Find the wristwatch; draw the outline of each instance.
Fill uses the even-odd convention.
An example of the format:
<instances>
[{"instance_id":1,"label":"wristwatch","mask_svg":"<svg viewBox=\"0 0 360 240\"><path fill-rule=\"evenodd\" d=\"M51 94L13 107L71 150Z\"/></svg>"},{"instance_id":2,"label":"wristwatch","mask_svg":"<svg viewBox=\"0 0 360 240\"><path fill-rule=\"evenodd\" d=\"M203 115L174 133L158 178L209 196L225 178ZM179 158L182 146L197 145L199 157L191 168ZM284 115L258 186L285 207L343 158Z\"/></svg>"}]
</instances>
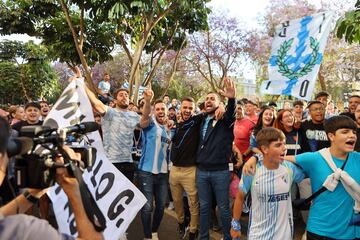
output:
<instances>
[{"instance_id":1,"label":"wristwatch","mask_svg":"<svg viewBox=\"0 0 360 240\"><path fill-rule=\"evenodd\" d=\"M31 195L29 191L27 189L24 193L23 191L23 196L29 201L34 204L37 204L39 202L39 198L37 198Z\"/></svg>"}]
</instances>

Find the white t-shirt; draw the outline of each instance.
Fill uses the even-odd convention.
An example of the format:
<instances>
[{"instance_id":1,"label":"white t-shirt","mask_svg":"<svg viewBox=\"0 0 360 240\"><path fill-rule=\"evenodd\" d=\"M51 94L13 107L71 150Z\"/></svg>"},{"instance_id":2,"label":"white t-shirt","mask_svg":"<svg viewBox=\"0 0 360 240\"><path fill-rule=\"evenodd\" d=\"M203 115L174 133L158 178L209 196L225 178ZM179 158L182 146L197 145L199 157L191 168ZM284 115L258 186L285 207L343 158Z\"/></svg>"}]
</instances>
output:
<instances>
[{"instance_id":1,"label":"white t-shirt","mask_svg":"<svg viewBox=\"0 0 360 240\"><path fill-rule=\"evenodd\" d=\"M302 180L305 177L303 173L299 168L292 164L287 162L280 164L279 168L274 170L269 170L259 162L254 176L243 176L239 184L239 189L246 193L251 190L252 205L250 215L248 236L248 240L257 239L276 239L289 240L293 239L293 219L290 189L293 181L298 182Z\"/></svg>"},{"instance_id":2,"label":"white t-shirt","mask_svg":"<svg viewBox=\"0 0 360 240\"><path fill-rule=\"evenodd\" d=\"M98 87L101 91L107 94L109 93L111 87L110 82L108 82L103 80L99 82Z\"/></svg>"},{"instance_id":3,"label":"white t-shirt","mask_svg":"<svg viewBox=\"0 0 360 240\"><path fill-rule=\"evenodd\" d=\"M136 113L132 111L123 111L113 108L107 107L102 123L103 138L103 142L106 155L112 163L129 162L133 162L132 155L132 151L134 132L135 128L139 125L140 121L140 116Z\"/></svg>"}]
</instances>

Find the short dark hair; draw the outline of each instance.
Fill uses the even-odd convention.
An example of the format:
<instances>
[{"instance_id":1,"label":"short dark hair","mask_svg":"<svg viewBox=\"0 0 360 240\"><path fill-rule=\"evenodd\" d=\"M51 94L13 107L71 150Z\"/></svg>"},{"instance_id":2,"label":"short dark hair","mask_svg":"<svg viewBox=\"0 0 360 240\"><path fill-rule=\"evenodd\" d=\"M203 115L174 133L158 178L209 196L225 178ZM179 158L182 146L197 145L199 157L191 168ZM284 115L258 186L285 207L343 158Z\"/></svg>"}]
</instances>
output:
<instances>
[{"instance_id":1,"label":"short dark hair","mask_svg":"<svg viewBox=\"0 0 360 240\"><path fill-rule=\"evenodd\" d=\"M39 101L39 104L44 103L48 105L49 105L49 102L44 100Z\"/></svg>"},{"instance_id":2,"label":"short dark hair","mask_svg":"<svg viewBox=\"0 0 360 240\"><path fill-rule=\"evenodd\" d=\"M318 99L320 97L324 97L322 96L329 97L330 97L330 94L328 92L324 91L322 91L318 92L315 96L315 99Z\"/></svg>"},{"instance_id":3,"label":"short dark hair","mask_svg":"<svg viewBox=\"0 0 360 240\"><path fill-rule=\"evenodd\" d=\"M119 88L115 91L114 96L114 98L117 98L118 93L122 91L127 93L128 95L129 93L128 89L124 88Z\"/></svg>"},{"instance_id":4,"label":"short dark hair","mask_svg":"<svg viewBox=\"0 0 360 240\"><path fill-rule=\"evenodd\" d=\"M171 107L167 109L169 110L167 111L174 110L176 113L176 111L175 107Z\"/></svg>"},{"instance_id":5,"label":"short dark hair","mask_svg":"<svg viewBox=\"0 0 360 240\"><path fill-rule=\"evenodd\" d=\"M360 98L360 95L352 95L348 98L350 99L356 97L356 98Z\"/></svg>"},{"instance_id":6,"label":"short dark hair","mask_svg":"<svg viewBox=\"0 0 360 240\"><path fill-rule=\"evenodd\" d=\"M155 100L155 101L153 105L155 106L155 105L160 103L164 103L162 99L159 99Z\"/></svg>"},{"instance_id":7,"label":"short dark hair","mask_svg":"<svg viewBox=\"0 0 360 240\"><path fill-rule=\"evenodd\" d=\"M349 117L345 115L341 115L337 116L334 116L326 120L324 124L324 128L326 133L331 133L335 134L335 132L339 129L345 128L346 129L351 129L356 131L357 130L357 126L354 120L353 120Z\"/></svg>"},{"instance_id":8,"label":"short dark hair","mask_svg":"<svg viewBox=\"0 0 360 240\"><path fill-rule=\"evenodd\" d=\"M199 109L201 110L205 109L205 102L201 102L199 105Z\"/></svg>"},{"instance_id":9,"label":"short dark hair","mask_svg":"<svg viewBox=\"0 0 360 240\"><path fill-rule=\"evenodd\" d=\"M10 129L9 124L6 119L0 117L0 153L5 153L7 148L8 141L10 137Z\"/></svg>"},{"instance_id":10,"label":"short dark hair","mask_svg":"<svg viewBox=\"0 0 360 240\"><path fill-rule=\"evenodd\" d=\"M215 94L217 97L219 101L221 101L221 97L219 93L211 91L212 92L208 92L207 95L211 94Z\"/></svg>"},{"instance_id":11,"label":"short dark hair","mask_svg":"<svg viewBox=\"0 0 360 240\"><path fill-rule=\"evenodd\" d=\"M270 102L269 102L268 106L272 107L271 106L277 107L277 106L276 102L272 101Z\"/></svg>"},{"instance_id":12,"label":"short dark hair","mask_svg":"<svg viewBox=\"0 0 360 240\"><path fill-rule=\"evenodd\" d=\"M245 104L241 99L239 100L237 100L236 104L239 105L244 106Z\"/></svg>"},{"instance_id":13,"label":"short dark hair","mask_svg":"<svg viewBox=\"0 0 360 240\"><path fill-rule=\"evenodd\" d=\"M303 107L304 106L304 102L300 100L296 100L298 101L294 101L293 106L296 107L294 106L298 105Z\"/></svg>"},{"instance_id":14,"label":"short dark hair","mask_svg":"<svg viewBox=\"0 0 360 240\"><path fill-rule=\"evenodd\" d=\"M324 105L322 102L314 100L315 101L310 101L307 106L307 108L311 108L309 107L314 104L319 104Z\"/></svg>"},{"instance_id":15,"label":"short dark hair","mask_svg":"<svg viewBox=\"0 0 360 240\"><path fill-rule=\"evenodd\" d=\"M267 127L262 129L261 129L256 136L256 142L259 147L264 146L269 146L272 142L285 139L285 135L284 134L281 130L271 127Z\"/></svg>"},{"instance_id":16,"label":"short dark hair","mask_svg":"<svg viewBox=\"0 0 360 240\"><path fill-rule=\"evenodd\" d=\"M26 104L24 108L25 110L30 107L33 107L38 109L41 110L41 107L39 103L37 102L30 102Z\"/></svg>"},{"instance_id":17,"label":"short dark hair","mask_svg":"<svg viewBox=\"0 0 360 240\"><path fill-rule=\"evenodd\" d=\"M195 103L195 100L191 97L184 97L181 101L181 102L186 101L190 102Z\"/></svg>"}]
</instances>

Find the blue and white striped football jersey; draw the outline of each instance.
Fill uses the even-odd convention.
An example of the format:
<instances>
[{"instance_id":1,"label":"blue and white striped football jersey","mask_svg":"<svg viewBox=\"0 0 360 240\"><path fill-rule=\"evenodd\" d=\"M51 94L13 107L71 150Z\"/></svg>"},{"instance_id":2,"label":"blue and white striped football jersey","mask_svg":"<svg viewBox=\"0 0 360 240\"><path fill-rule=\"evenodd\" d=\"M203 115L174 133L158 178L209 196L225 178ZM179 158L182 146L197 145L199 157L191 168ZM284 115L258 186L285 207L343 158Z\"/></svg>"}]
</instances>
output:
<instances>
[{"instance_id":1,"label":"blue and white striped football jersey","mask_svg":"<svg viewBox=\"0 0 360 240\"><path fill-rule=\"evenodd\" d=\"M147 128L143 129L142 140L143 145L142 154L139 164L139 169L143 171L150 172L154 174L163 173L168 173L168 164L169 158L168 153L168 149L171 142L170 133L165 126L160 124L153 118L152 121Z\"/></svg>"},{"instance_id":2,"label":"blue and white striped football jersey","mask_svg":"<svg viewBox=\"0 0 360 240\"><path fill-rule=\"evenodd\" d=\"M274 170L269 170L259 162L258 164L256 172L254 176L243 176L239 184L239 189L246 193L251 190L252 205L250 213L249 224L248 239L264 240L275 239L289 240L293 239L293 219L291 198L290 189L293 181L298 182L304 178L304 174L299 168L292 164L285 161L284 163L280 164L279 168Z\"/></svg>"}]
</instances>

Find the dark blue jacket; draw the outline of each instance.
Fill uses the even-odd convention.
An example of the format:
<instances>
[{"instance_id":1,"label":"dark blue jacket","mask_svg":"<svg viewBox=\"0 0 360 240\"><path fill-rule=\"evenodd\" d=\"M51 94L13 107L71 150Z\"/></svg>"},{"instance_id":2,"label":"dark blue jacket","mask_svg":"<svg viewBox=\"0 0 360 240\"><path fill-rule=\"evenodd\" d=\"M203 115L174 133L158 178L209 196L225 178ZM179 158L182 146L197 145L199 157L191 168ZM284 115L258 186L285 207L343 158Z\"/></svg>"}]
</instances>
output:
<instances>
[{"instance_id":1,"label":"dark blue jacket","mask_svg":"<svg viewBox=\"0 0 360 240\"><path fill-rule=\"evenodd\" d=\"M214 127L206 135L204 140L201 138L199 146L197 153L197 158L196 163L198 168L202 170L211 171L224 170L229 169L229 163L232 151L232 145L234 137L233 132L234 125L235 119L235 99L229 99L226 111L224 115L223 119L219 120ZM205 117L201 125L201 129L202 129L205 121ZM200 130L199 134L201 134L201 130Z\"/></svg>"}]
</instances>

